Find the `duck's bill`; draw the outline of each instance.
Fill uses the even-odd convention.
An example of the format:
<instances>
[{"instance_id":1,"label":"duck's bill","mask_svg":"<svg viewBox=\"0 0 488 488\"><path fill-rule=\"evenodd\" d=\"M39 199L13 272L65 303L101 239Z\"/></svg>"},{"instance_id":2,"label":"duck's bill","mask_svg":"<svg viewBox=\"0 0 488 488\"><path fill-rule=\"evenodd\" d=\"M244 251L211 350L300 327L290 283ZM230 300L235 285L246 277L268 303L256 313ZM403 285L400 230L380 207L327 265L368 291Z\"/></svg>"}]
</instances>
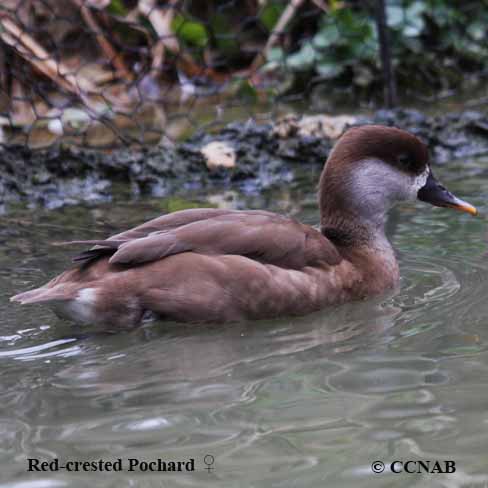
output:
<instances>
[{"instance_id":1,"label":"duck's bill","mask_svg":"<svg viewBox=\"0 0 488 488\"><path fill-rule=\"evenodd\" d=\"M440 184L430 171L426 183L418 192L417 196L419 200L429 203L435 206L453 208L460 211L469 213L474 216L478 214L478 212L476 208L464 200L458 198Z\"/></svg>"}]
</instances>

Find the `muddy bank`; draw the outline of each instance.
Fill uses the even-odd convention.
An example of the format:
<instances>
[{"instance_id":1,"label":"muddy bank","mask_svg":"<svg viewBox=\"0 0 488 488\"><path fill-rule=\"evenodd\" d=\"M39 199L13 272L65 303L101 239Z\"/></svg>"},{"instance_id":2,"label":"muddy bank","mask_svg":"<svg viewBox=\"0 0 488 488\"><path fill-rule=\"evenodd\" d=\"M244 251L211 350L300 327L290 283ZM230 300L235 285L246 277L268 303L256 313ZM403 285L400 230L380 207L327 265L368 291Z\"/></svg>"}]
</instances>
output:
<instances>
[{"instance_id":1,"label":"muddy bank","mask_svg":"<svg viewBox=\"0 0 488 488\"><path fill-rule=\"evenodd\" d=\"M143 149L122 148L108 152L94 151L59 145L43 150L31 150L23 146L9 146L0 149L0 208L8 210L10 204L21 202L53 208L82 201L101 201L110 199L113 187L118 183L129 185L132 194L162 196L202 187L239 188L252 192L284 184L293 185L298 173L308 166L318 168L322 165L342 128L351 125L370 123L393 125L412 131L429 144L434 164L445 164L451 161L488 154L488 116L478 112L451 113L443 116L430 117L413 110L381 111L368 118L348 118L333 120L319 116L304 118L290 116L274 124L257 125L251 122L230 124L214 133L198 133L186 141L170 147L147 147ZM212 155L203 150L216 141L222 142L223 152ZM226 161L225 166L219 166L220 161Z\"/></svg>"}]
</instances>

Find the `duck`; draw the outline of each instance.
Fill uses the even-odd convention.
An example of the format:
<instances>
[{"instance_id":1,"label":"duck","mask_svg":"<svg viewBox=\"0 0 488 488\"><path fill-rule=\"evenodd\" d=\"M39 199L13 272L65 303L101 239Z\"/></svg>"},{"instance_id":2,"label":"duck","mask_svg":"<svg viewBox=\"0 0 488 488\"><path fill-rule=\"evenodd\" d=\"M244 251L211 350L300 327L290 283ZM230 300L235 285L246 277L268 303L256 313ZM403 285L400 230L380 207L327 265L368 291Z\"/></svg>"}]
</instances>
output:
<instances>
[{"instance_id":1,"label":"duck","mask_svg":"<svg viewBox=\"0 0 488 488\"><path fill-rule=\"evenodd\" d=\"M52 306L57 314L79 324L108 325L119 328L135 327L148 317L172 321L193 323L246 321L308 314L329 306L380 295L398 286L400 274L394 251L385 234L387 211L397 202L419 200L438 207L449 207L476 216L476 208L452 194L436 179L430 166L428 147L413 134L398 128L376 125L365 125L348 129L337 141L325 162L318 184L318 202L321 223L316 227L306 225L293 218L262 210L238 210L207 208L183 210L161 216L126 231L101 240L70 241L64 244L86 245L86 250L75 256L73 266L41 287L12 296L10 301L25 304L44 303Z\"/></svg>"}]
</instances>

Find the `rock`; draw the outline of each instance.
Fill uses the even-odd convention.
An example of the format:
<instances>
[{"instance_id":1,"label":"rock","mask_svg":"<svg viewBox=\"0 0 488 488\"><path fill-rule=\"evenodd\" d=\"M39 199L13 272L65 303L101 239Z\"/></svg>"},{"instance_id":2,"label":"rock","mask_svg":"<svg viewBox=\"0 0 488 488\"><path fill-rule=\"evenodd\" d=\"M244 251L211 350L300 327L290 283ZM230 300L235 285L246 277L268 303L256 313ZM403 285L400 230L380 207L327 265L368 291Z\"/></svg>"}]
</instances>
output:
<instances>
[{"instance_id":1,"label":"rock","mask_svg":"<svg viewBox=\"0 0 488 488\"><path fill-rule=\"evenodd\" d=\"M274 134L281 138L287 138L291 136L307 137L311 136L319 138L323 137L335 140L340 137L347 127L356 123L357 118L349 115L334 116L322 115L305 116L301 117L294 115L287 115L276 122L273 131Z\"/></svg>"},{"instance_id":2,"label":"rock","mask_svg":"<svg viewBox=\"0 0 488 488\"><path fill-rule=\"evenodd\" d=\"M231 168L235 167L236 161L236 154L234 149L228 142L222 141L214 141L207 144L200 149L206 160L207 167L211 170L213 170L219 167L227 168Z\"/></svg>"}]
</instances>

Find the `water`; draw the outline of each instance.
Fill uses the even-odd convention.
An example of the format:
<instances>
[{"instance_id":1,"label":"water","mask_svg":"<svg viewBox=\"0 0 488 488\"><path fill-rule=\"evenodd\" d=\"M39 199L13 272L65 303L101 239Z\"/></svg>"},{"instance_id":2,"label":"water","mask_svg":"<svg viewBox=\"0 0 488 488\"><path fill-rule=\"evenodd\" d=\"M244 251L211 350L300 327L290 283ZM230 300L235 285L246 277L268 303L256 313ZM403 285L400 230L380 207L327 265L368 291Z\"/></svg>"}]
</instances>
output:
<instances>
[{"instance_id":1,"label":"water","mask_svg":"<svg viewBox=\"0 0 488 488\"><path fill-rule=\"evenodd\" d=\"M398 252L402 274L401 290L383 299L327 309L312 316L235 325L186 326L153 322L131 332L116 333L76 327L57 318L45 307L22 308L8 303L9 295L42 283L68 265L70 250L49 245L50 241L105 236L163 212L188 205L182 200L119 202L97 207L74 207L52 212L20 210L0 219L0 309L2 328L0 332L0 487L25 488L62 487L343 487L488 487L488 300L485 216L488 179L481 169L487 161L479 161L438 173L451 189L477 206L482 214L478 219L443 209L433 209L421 203L404 205L393 210L387 230ZM137 460L196 460L194 473L121 472L113 473L27 473L27 458L78 460ZM215 195L188 195L189 199L203 205L218 201L234 207L265 208L295 214L310 224L318 220L310 178L299 190L283 190L252 197L229 193L225 199ZM373 474L372 461L455 460L455 474ZM204 470L211 458L215 458L210 472Z\"/></svg>"}]
</instances>

